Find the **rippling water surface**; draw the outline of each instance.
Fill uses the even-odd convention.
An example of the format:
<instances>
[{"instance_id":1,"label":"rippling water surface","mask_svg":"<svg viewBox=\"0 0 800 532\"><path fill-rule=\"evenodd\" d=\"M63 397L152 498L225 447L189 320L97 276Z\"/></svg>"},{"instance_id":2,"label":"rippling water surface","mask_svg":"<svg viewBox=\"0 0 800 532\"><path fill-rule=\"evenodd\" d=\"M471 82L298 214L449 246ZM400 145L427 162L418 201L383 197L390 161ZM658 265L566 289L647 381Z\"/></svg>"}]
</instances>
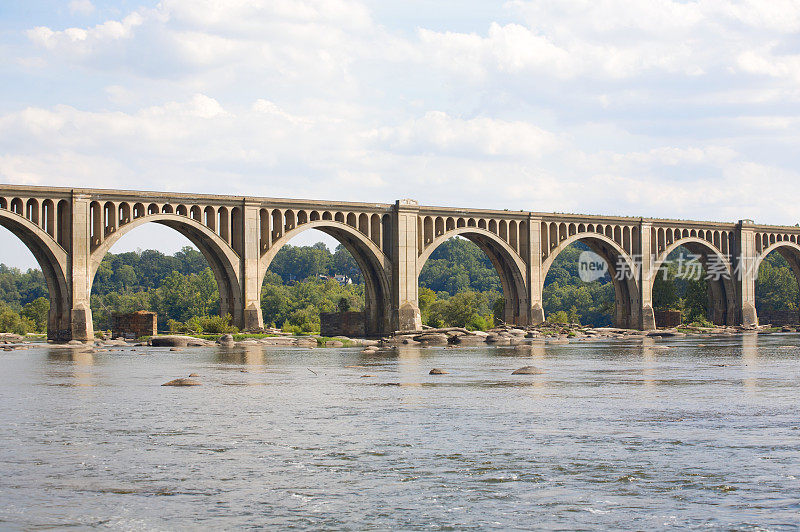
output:
<instances>
[{"instance_id":1,"label":"rippling water surface","mask_svg":"<svg viewBox=\"0 0 800 532\"><path fill-rule=\"evenodd\" d=\"M794 334L658 341L669 350L633 342L586 342L530 348L412 348L367 355L353 349L195 348L172 353L165 349L126 348L92 354L45 347L0 354L0 526L31 529L68 526L137 529L227 528L242 527L461 529L510 528L663 528L786 529L800 527L800 338ZM197 372L204 385L190 388L160 387L164 381ZM543 369L542 375L511 376L511 371L527 364ZM448 375L428 376L434 366L449 371Z\"/></svg>"}]
</instances>

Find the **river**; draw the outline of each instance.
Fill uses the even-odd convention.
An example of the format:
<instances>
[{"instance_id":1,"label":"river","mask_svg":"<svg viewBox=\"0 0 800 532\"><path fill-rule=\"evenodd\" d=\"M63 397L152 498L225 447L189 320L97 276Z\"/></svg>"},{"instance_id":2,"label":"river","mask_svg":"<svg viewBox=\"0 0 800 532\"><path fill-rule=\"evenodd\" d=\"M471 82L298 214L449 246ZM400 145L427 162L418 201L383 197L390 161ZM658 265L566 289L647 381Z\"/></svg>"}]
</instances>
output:
<instances>
[{"instance_id":1,"label":"river","mask_svg":"<svg viewBox=\"0 0 800 532\"><path fill-rule=\"evenodd\" d=\"M645 341L597 341L524 348L406 348L387 353L363 354L359 349L233 348L191 348L176 352L153 348L121 348L91 354L44 346L0 354L0 528L100 527L130 530L265 527L312 529L607 529L612 528L795 529L800 520L800 335L774 334ZM160 384L196 372L203 386L175 388ZM539 375L510 375L513 370L529 364L544 371ZM447 370L447 375L427 375L431 367Z\"/></svg>"}]
</instances>

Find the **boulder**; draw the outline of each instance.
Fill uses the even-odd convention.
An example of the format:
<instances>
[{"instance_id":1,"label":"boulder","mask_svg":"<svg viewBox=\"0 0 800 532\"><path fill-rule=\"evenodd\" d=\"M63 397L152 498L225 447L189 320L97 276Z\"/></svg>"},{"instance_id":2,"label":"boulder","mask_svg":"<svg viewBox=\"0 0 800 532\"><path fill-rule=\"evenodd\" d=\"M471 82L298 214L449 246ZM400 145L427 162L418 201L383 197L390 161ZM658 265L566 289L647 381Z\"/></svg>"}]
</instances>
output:
<instances>
[{"instance_id":1,"label":"boulder","mask_svg":"<svg viewBox=\"0 0 800 532\"><path fill-rule=\"evenodd\" d=\"M447 334L443 333L426 333L424 334L418 335L413 338L414 340L423 344L438 344L442 345L448 343L448 338Z\"/></svg>"},{"instance_id":2,"label":"boulder","mask_svg":"<svg viewBox=\"0 0 800 532\"><path fill-rule=\"evenodd\" d=\"M153 336L150 340L150 344L154 347L187 347L190 341L197 339L189 336L173 335L159 335L157 336Z\"/></svg>"},{"instance_id":3,"label":"boulder","mask_svg":"<svg viewBox=\"0 0 800 532\"><path fill-rule=\"evenodd\" d=\"M429 371L429 375L442 375L450 373L446 371L438 368L434 368Z\"/></svg>"},{"instance_id":4,"label":"boulder","mask_svg":"<svg viewBox=\"0 0 800 532\"><path fill-rule=\"evenodd\" d=\"M232 334L224 334L217 342L220 346L227 347L231 347L235 346L235 342Z\"/></svg>"},{"instance_id":5,"label":"boulder","mask_svg":"<svg viewBox=\"0 0 800 532\"><path fill-rule=\"evenodd\" d=\"M543 371L539 369L534 366L524 366L512 372L512 375L536 375L544 373Z\"/></svg>"},{"instance_id":6,"label":"boulder","mask_svg":"<svg viewBox=\"0 0 800 532\"><path fill-rule=\"evenodd\" d=\"M161 385L164 386L174 386L178 387L191 386L197 386L202 384L198 381L190 378L176 378Z\"/></svg>"},{"instance_id":7,"label":"boulder","mask_svg":"<svg viewBox=\"0 0 800 532\"><path fill-rule=\"evenodd\" d=\"M464 335L454 338L453 339L453 343L462 347L467 346L477 346L486 345L485 337L477 335Z\"/></svg>"},{"instance_id":8,"label":"boulder","mask_svg":"<svg viewBox=\"0 0 800 532\"><path fill-rule=\"evenodd\" d=\"M493 334L488 335L485 340L485 342L490 344L497 345L511 345L512 341L512 337L508 335L500 334Z\"/></svg>"},{"instance_id":9,"label":"boulder","mask_svg":"<svg viewBox=\"0 0 800 532\"><path fill-rule=\"evenodd\" d=\"M295 339L295 344L297 347L310 348L316 348L318 344L316 338L310 337L306 337L300 338Z\"/></svg>"},{"instance_id":10,"label":"boulder","mask_svg":"<svg viewBox=\"0 0 800 532\"><path fill-rule=\"evenodd\" d=\"M396 345L405 344L409 342L417 343L413 339L415 335L395 335L390 337L382 339L382 343L390 345Z\"/></svg>"},{"instance_id":11,"label":"boulder","mask_svg":"<svg viewBox=\"0 0 800 532\"><path fill-rule=\"evenodd\" d=\"M329 340L325 342L325 347L328 348L339 348L344 346L343 342L342 342L338 340Z\"/></svg>"},{"instance_id":12,"label":"boulder","mask_svg":"<svg viewBox=\"0 0 800 532\"><path fill-rule=\"evenodd\" d=\"M350 339L354 346L368 347L377 346L379 345L379 340L367 339L363 339L358 338L354 339Z\"/></svg>"}]
</instances>

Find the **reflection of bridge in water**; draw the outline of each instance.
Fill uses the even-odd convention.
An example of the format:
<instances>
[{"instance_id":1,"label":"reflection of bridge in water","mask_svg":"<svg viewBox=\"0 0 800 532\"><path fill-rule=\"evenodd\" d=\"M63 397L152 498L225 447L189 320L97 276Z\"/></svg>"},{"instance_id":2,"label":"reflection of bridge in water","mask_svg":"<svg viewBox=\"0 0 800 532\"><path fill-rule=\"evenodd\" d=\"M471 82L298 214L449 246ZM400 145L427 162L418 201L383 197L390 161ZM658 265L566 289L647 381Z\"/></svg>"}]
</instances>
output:
<instances>
[{"instance_id":1,"label":"reflection of bridge in water","mask_svg":"<svg viewBox=\"0 0 800 532\"><path fill-rule=\"evenodd\" d=\"M417 300L419 272L434 249L448 238L461 235L477 244L489 256L501 279L505 301L505 321L522 325L543 322L542 291L545 277L558 253L575 242L583 242L607 262L615 290L615 323L621 327L647 329L655 328L651 291L656 272L672 251L683 245L709 265L712 260L720 277L709 280L710 316L716 324L756 324L755 279L761 259L775 249L785 256L800 279L800 227L766 226L744 221L732 223L449 208L421 206L411 200L400 200L393 204L340 202L149 192L0 185L0 223L22 240L36 258L46 278L51 301L48 334L54 340L93 338L90 295L95 273L105 253L130 230L150 222L166 225L184 235L203 253L217 279L222 314L231 314L237 327L255 330L263 325L259 301L262 281L276 252L293 237L309 228L321 230L341 242L358 262L365 280L365 309L368 334L375 335L390 331L417 329L421 324Z\"/></svg>"}]
</instances>

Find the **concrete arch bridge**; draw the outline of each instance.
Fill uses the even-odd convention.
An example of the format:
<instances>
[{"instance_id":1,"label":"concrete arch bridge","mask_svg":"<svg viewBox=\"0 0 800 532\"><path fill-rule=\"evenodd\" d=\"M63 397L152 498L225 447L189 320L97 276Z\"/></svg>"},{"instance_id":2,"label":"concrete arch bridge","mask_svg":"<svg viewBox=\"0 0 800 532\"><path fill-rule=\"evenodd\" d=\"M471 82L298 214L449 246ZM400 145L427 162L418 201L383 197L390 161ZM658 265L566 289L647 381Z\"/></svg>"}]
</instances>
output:
<instances>
[{"instance_id":1,"label":"concrete arch bridge","mask_svg":"<svg viewBox=\"0 0 800 532\"><path fill-rule=\"evenodd\" d=\"M429 207L408 199L390 203L362 203L92 189L0 185L0 224L17 236L35 256L46 278L51 302L48 335L53 341L87 340L93 337L90 297L94 276L105 253L130 230L147 223L157 223L178 231L196 245L208 261L219 287L222 314L230 314L241 329L250 330L263 327L259 294L266 271L278 250L293 237L309 228L323 231L342 243L358 262L365 280L366 326L369 335L421 328L417 277L434 249L448 238L461 236L474 242L489 256L501 279L505 302L505 322L523 325L543 322L542 291L546 274L561 250L576 242L583 242L607 263L615 288L615 320L617 327L655 329L652 301L653 280L671 251L683 244L721 275L709 283L714 323L756 325L755 282L758 266L767 254L776 250L786 257L800 280L800 227L758 225L746 220L734 223Z\"/></svg>"}]
</instances>

